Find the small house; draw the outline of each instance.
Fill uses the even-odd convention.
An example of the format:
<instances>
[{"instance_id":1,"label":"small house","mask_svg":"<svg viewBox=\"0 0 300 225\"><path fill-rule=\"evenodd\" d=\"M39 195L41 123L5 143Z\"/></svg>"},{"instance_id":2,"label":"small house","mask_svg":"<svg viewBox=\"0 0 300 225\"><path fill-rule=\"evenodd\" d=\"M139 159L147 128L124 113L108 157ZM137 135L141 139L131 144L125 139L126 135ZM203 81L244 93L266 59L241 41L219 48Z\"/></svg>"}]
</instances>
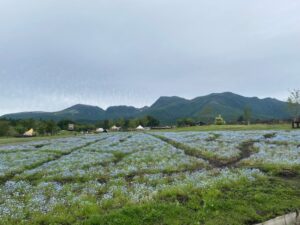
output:
<instances>
[{"instance_id":1,"label":"small house","mask_svg":"<svg viewBox=\"0 0 300 225\"><path fill-rule=\"evenodd\" d=\"M74 131L75 129L75 125L73 124L68 124L68 131Z\"/></svg>"}]
</instances>

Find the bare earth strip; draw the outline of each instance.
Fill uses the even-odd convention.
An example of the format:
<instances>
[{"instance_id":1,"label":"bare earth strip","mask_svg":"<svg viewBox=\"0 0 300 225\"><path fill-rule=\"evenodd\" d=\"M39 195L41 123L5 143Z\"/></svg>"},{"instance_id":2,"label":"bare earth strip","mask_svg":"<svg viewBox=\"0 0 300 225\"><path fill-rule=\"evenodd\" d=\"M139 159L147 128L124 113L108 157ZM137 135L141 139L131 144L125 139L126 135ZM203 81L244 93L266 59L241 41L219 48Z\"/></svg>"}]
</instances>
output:
<instances>
[{"instance_id":1,"label":"bare earth strip","mask_svg":"<svg viewBox=\"0 0 300 225\"><path fill-rule=\"evenodd\" d=\"M163 136L158 135L154 134L149 134L171 145L184 151L186 155L187 155L207 160L212 167L220 168L229 167L234 167L242 160L251 156L255 151L254 145L255 141L254 140L248 141L246 141L240 144L239 148L240 152L239 156L226 161L218 159L214 157L209 156L197 149L176 141Z\"/></svg>"}]
</instances>

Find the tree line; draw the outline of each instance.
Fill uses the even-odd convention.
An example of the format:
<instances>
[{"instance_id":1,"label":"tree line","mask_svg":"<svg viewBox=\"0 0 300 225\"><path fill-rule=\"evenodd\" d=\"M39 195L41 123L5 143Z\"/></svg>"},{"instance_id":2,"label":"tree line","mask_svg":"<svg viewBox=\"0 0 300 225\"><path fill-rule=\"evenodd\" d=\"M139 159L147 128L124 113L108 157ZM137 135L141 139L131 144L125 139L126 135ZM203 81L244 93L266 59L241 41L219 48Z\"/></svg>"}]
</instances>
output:
<instances>
[{"instance_id":1,"label":"tree line","mask_svg":"<svg viewBox=\"0 0 300 225\"><path fill-rule=\"evenodd\" d=\"M91 132L98 128L110 129L114 125L120 127L124 130L134 129L138 126L141 125L145 127L155 127L160 125L160 121L155 118L151 116L144 116L146 117L131 119L124 119L122 118L114 120L105 120L99 121L95 123L76 122L71 120L62 120L58 121L48 120L24 119L12 120L14 119L0 119L0 136L18 136L23 134L31 128L35 131L37 135L53 135L57 134L62 131L68 130L68 124L74 124L74 132Z\"/></svg>"}]
</instances>

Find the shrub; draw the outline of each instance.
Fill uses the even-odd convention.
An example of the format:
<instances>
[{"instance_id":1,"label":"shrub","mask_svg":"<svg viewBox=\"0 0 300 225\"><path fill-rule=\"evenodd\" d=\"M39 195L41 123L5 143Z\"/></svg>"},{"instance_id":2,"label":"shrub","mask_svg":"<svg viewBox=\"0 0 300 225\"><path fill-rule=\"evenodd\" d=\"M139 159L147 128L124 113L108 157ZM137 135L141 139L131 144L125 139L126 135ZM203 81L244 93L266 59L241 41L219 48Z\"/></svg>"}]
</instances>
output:
<instances>
[{"instance_id":1,"label":"shrub","mask_svg":"<svg viewBox=\"0 0 300 225\"><path fill-rule=\"evenodd\" d=\"M224 119L223 119L221 115L220 115L216 117L215 120L215 124L218 125L225 125L226 123Z\"/></svg>"}]
</instances>

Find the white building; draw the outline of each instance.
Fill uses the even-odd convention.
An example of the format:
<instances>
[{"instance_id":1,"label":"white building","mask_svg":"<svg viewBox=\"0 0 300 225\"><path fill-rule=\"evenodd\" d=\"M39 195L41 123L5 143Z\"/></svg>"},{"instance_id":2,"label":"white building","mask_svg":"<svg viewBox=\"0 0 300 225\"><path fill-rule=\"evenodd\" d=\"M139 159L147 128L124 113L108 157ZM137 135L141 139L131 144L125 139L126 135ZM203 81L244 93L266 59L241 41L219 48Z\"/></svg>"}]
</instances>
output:
<instances>
[{"instance_id":1,"label":"white building","mask_svg":"<svg viewBox=\"0 0 300 225\"><path fill-rule=\"evenodd\" d=\"M146 129L142 126L140 125L135 129L139 131L145 130Z\"/></svg>"},{"instance_id":2,"label":"white building","mask_svg":"<svg viewBox=\"0 0 300 225\"><path fill-rule=\"evenodd\" d=\"M120 127L118 127L114 125L114 126L111 127L111 130L114 131L118 131L122 128Z\"/></svg>"}]
</instances>

